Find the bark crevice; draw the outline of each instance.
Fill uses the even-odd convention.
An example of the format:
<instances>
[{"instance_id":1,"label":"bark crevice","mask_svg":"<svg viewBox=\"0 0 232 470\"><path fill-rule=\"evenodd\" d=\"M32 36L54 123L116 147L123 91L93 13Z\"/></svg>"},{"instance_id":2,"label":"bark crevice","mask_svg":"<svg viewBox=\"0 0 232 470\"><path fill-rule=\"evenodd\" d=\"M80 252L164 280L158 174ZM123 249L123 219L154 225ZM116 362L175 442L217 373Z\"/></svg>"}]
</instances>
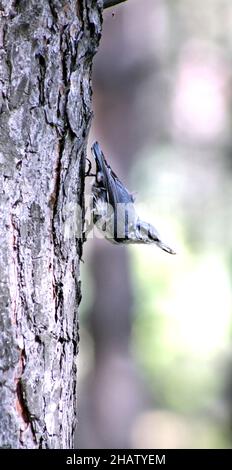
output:
<instances>
[{"instance_id":1,"label":"bark crevice","mask_svg":"<svg viewBox=\"0 0 232 470\"><path fill-rule=\"evenodd\" d=\"M79 264L82 254L82 239L71 229L77 204L84 208L84 173L87 139L92 115L91 92L91 71L93 55L97 51L101 30L101 1L47 0L39 4L32 0L17 2L3 0L0 21L0 237L0 385L2 390L0 414L0 447L29 448L72 448L76 416L76 357L79 342L78 307L81 298Z\"/></svg>"}]
</instances>

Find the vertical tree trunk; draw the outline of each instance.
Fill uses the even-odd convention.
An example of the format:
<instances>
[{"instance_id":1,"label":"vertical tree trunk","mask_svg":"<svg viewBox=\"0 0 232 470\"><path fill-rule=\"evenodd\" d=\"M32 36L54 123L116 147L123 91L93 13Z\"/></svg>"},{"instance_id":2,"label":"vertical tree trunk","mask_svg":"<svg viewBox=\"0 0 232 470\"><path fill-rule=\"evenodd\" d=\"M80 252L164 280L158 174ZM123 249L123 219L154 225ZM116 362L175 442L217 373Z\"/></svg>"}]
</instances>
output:
<instances>
[{"instance_id":1,"label":"vertical tree trunk","mask_svg":"<svg viewBox=\"0 0 232 470\"><path fill-rule=\"evenodd\" d=\"M87 137L91 118L91 87L90 80L92 59L97 48L101 30L101 0L2 0L0 6L0 225L0 447L27 448L69 448L73 446L73 437L76 418L76 372L75 361L78 345L78 323L77 310L80 300L79 263L82 252L82 244L75 230L75 206L84 204L84 163Z\"/></svg>"}]
</instances>

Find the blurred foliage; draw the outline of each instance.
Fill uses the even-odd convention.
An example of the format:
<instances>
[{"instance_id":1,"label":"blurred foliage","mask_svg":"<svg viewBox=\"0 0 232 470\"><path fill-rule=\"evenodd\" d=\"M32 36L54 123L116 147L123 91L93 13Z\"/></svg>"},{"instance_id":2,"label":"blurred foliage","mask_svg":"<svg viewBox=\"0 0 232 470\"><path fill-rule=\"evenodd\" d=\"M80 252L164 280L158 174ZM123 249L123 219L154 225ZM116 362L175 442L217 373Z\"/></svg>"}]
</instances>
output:
<instances>
[{"instance_id":1,"label":"blurred foliage","mask_svg":"<svg viewBox=\"0 0 232 470\"><path fill-rule=\"evenodd\" d=\"M225 229L223 224L217 226L219 219L215 221L212 212L196 210L203 193L196 193L197 199L191 201L190 207L184 204L184 197L188 202L191 189L191 179L186 185L184 172L188 173L188 167L193 163L186 159L179 164L180 156L175 158L176 165L170 164L170 155L176 151L171 148L169 154L165 148L155 150L156 158L142 158L134 169L132 181L136 188L141 190L144 207L144 217L153 221L162 234L166 233L166 241L178 251L175 257L166 257L153 247L131 247L131 274L134 281L135 317L133 333L132 350L153 391L154 407L171 410L176 413L184 414L190 421L199 417L202 428L189 442L189 446L202 447L202 434L207 432L205 439L211 447L229 447L228 422L223 395L225 384L225 372L222 367L231 351L231 323L232 299L231 280L228 256L231 240L224 237L224 245L219 243ZM222 188L218 188L215 195L215 207L218 202L217 214L222 214L226 199L222 198L219 205L217 197ZM231 219L228 219L226 228L230 230ZM199 165L199 174L201 178L202 167ZM204 184L204 190L207 190L207 179ZM172 233L172 243L167 237ZM225 175L225 188L227 180Z\"/></svg>"},{"instance_id":2,"label":"blurred foliage","mask_svg":"<svg viewBox=\"0 0 232 470\"><path fill-rule=\"evenodd\" d=\"M131 343L131 353L152 399L148 409L138 412L131 428L131 442L134 447L185 447L212 448L231 447L232 385L231 373L232 305L232 183L231 96L232 5L230 0L132 0L105 17L102 49L96 60L98 82L96 92L96 134L102 133L104 144L107 139L113 155L119 155L116 164L129 174L129 190L136 190L135 196L140 215L155 225L164 240L178 252L172 258L154 247L142 246L126 248L130 254L130 270L134 300ZM94 288L91 284L91 266L85 282L88 290L84 292L82 309L94 308ZM108 259L107 277L114 268ZM132 388L129 395L133 397L136 390ZM93 361L93 348L91 344L91 361ZM87 345L91 342L87 332Z\"/></svg>"}]
</instances>

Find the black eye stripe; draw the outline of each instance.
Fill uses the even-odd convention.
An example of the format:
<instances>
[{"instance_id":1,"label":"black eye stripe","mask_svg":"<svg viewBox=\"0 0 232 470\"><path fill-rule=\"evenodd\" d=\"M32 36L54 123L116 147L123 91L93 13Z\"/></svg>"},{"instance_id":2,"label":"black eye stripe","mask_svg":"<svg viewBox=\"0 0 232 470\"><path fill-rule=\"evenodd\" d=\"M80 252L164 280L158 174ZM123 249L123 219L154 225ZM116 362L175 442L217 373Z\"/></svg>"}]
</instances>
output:
<instances>
[{"instance_id":1,"label":"black eye stripe","mask_svg":"<svg viewBox=\"0 0 232 470\"><path fill-rule=\"evenodd\" d=\"M96 163L96 172L95 181L92 186L92 191L95 196L94 204L98 208L98 199L108 204L113 211L112 213L104 212L101 207L103 219L106 215L110 223L108 231L105 236L108 240L120 243L125 243L125 239L129 243L140 243L149 244L153 242L161 249L174 255L174 251L162 242L156 229L153 225L140 219L134 206L135 200L134 196L128 190L124 184L120 180L107 162L98 142L94 142L91 150ZM121 218L117 219L118 212ZM116 204L120 205L119 209ZM104 231L104 227L100 230ZM119 233L120 238L117 237ZM125 213L122 212L125 209Z\"/></svg>"},{"instance_id":2,"label":"black eye stripe","mask_svg":"<svg viewBox=\"0 0 232 470\"><path fill-rule=\"evenodd\" d=\"M148 230L148 236L151 240L155 241L159 241L158 237L157 236L153 236L155 235L151 232L150 227Z\"/></svg>"}]
</instances>

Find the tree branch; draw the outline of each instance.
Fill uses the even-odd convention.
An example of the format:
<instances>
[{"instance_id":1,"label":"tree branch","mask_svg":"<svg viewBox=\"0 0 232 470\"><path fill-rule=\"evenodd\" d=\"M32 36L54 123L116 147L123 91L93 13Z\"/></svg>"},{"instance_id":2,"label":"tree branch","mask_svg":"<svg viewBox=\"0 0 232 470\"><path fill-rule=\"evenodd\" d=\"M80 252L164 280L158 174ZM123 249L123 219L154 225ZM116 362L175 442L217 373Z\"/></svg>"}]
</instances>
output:
<instances>
[{"instance_id":1,"label":"tree branch","mask_svg":"<svg viewBox=\"0 0 232 470\"><path fill-rule=\"evenodd\" d=\"M105 9L116 5L123 2L128 1L126 0L104 0L103 3L103 8Z\"/></svg>"}]
</instances>

